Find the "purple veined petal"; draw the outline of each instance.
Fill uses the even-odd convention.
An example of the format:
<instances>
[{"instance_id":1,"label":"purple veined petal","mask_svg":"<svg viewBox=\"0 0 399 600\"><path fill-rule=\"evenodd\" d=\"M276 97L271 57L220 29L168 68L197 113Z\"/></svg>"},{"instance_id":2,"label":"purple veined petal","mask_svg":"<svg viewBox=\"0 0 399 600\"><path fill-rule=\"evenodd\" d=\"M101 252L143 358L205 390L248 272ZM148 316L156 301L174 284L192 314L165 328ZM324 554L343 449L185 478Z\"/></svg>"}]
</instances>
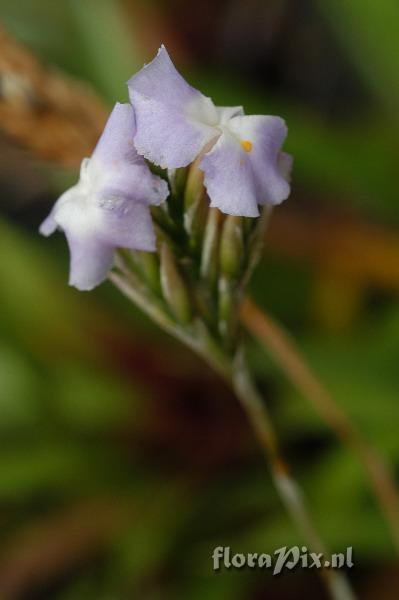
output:
<instances>
[{"instance_id":1,"label":"purple veined petal","mask_svg":"<svg viewBox=\"0 0 399 600\"><path fill-rule=\"evenodd\" d=\"M172 169L186 166L193 161L208 142L220 133L216 128L219 120L218 112L211 99L204 96L197 90L189 85L175 68L164 46L162 46L154 59L128 81L130 99L135 111L137 129L134 141L138 153L161 167Z\"/></svg>"},{"instance_id":2,"label":"purple veined petal","mask_svg":"<svg viewBox=\"0 0 399 600\"><path fill-rule=\"evenodd\" d=\"M289 196L290 187L282 172L291 166L286 155L281 158L280 150L287 131L284 121L278 117L264 116L238 116L232 118L224 128L224 132L210 152L206 154L201 162L200 167L204 172L204 183L211 201L211 206L215 206L227 214L255 217L259 215L258 204L278 204Z\"/></svg>"}]
</instances>

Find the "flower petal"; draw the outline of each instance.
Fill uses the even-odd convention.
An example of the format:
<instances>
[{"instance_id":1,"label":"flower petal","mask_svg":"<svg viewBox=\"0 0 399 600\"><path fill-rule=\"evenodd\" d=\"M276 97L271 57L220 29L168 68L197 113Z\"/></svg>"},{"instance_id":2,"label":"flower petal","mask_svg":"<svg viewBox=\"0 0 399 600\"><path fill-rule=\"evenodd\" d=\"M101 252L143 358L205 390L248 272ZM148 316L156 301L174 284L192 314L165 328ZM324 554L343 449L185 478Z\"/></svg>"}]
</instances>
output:
<instances>
[{"instance_id":1,"label":"flower petal","mask_svg":"<svg viewBox=\"0 0 399 600\"><path fill-rule=\"evenodd\" d=\"M39 230L40 234L46 237L50 236L55 232L59 225L57 221L57 214L61 206L65 203L74 198L76 192L79 188L79 184L72 187L63 193L57 201L53 207L51 211L44 221L40 224Z\"/></svg>"},{"instance_id":2,"label":"flower petal","mask_svg":"<svg viewBox=\"0 0 399 600\"><path fill-rule=\"evenodd\" d=\"M290 182L292 169L293 167L293 157L289 154L285 152L280 152L278 159L278 167L280 172L289 184Z\"/></svg>"},{"instance_id":3,"label":"flower petal","mask_svg":"<svg viewBox=\"0 0 399 600\"><path fill-rule=\"evenodd\" d=\"M151 215L147 204L136 202L123 205L120 210L113 205L111 209L104 207L97 209L100 213L97 225L97 230L99 238L104 242L113 246L146 251L155 251L155 235Z\"/></svg>"},{"instance_id":4,"label":"flower petal","mask_svg":"<svg viewBox=\"0 0 399 600\"><path fill-rule=\"evenodd\" d=\"M51 235L55 232L57 228L57 224L54 218L54 215L52 210L49 215L46 218L41 224L39 228L39 232L44 236L47 237Z\"/></svg>"},{"instance_id":5,"label":"flower petal","mask_svg":"<svg viewBox=\"0 0 399 600\"><path fill-rule=\"evenodd\" d=\"M67 200L61 197L54 207L52 219L65 233L70 248L71 258L71 269L70 284L81 290L91 289L103 281L112 265L114 248L121 247L147 251L155 251L155 237L149 207L143 203L135 202L116 204L113 198L111 205L95 206L76 188L74 195L69 193Z\"/></svg>"},{"instance_id":6,"label":"flower petal","mask_svg":"<svg viewBox=\"0 0 399 600\"><path fill-rule=\"evenodd\" d=\"M287 159L281 157L280 149L287 132L284 121L278 117L266 116L236 116L229 120L224 128L224 132L210 152L203 157L200 167L205 173L204 182L211 200L211 206L216 206L225 213L244 216L255 217L259 215L258 204L278 204L289 196L290 187L283 174L283 169L288 170Z\"/></svg>"},{"instance_id":7,"label":"flower petal","mask_svg":"<svg viewBox=\"0 0 399 600\"><path fill-rule=\"evenodd\" d=\"M290 192L290 187L280 168L280 151L287 134L287 126L282 118L274 116L238 116L229 121L228 127L237 137L244 146L246 141L250 143L251 149L247 152L252 166L257 185L258 203L275 205L280 203L288 197ZM286 153L283 157L284 166L290 168L293 164L287 165L288 156Z\"/></svg>"},{"instance_id":8,"label":"flower petal","mask_svg":"<svg viewBox=\"0 0 399 600\"><path fill-rule=\"evenodd\" d=\"M187 83L175 68L164 46L161 46L155 59L129 80L128 84L130 98L135 111L137 130L134 140L137 152L161 167L173 169L185 166L194 160L204 146L219 133L216 128L219 119L218 112L212 101Z\"/></svg>"},{"instance_id":9,"label":"flower petal","mask_svg":"<svg viewBox=\"0 0 399 600\"><path fill-rule=\"evenodd\" d=\"M237 215L255 217L259 215L257 203L256 187L250 162L238 141L229 131L225 131L218 140L212 150L204 156L200 164L200 168L204 173L204 183L211 201L209 206L219 208L222 212L233 215Z\"/></svg>"},{"instance_id":10,"label":"flower petal","mask_svg":"<svg viewBox=\"0 0 399 600\"><path fill-rule=\"evenodd\" d=\"M147 206L136 204L126 219L118 220L113 214L106 222L100 218L100 226L98 231L92 231L82 232L70 227L65 228L65 233L67 238L71 256L70 275L69 283L81 290L88 290L92 289L103 281L112 267L114 258L114 250L116 246L147 251L155 251L155 237L150 214Z\"/></svg>"},{"instance_id":11,"label":"flower petal","mask_svg":"<svg viewBox=\"0 0 399 600\"><path fill-rule=\"evenodd\" d=\"M103 165L112 166L121 161L135 162L138 158L134 148L133 140L136 130L134 111L129 103L116 103L108 119L102 134L92 154L92 158L100 161Z\"/></svg>"},{"instance_id":12,"label":"flower petal","mask_svg":"<svg viewBox=\"0 0 399 600\"><path fill-rule=\"evenodd\" d=\"M219 125L223 125L227 124L230 119L236 116L244 116L244 110L242 106L237 106L235 107L216 107L218 114Z\"/></svg>"},{"instance_id":13,"label":"flower petal","mask_svg":"<svg viewBox=\"0 0 399 600\"><path fill-rule=\"evenodd\" d=\"M105 245L94 236L80 236L69 230L66 234L71 256L70 269L69 284L81 291L89 291L105 280L110 269L112 268L114 259L114 250L111 246Z\"/></svg>"},{"instance_id":14,"label":"flower petal","mask_svg":"<svg viewBox=\"0 0 399 600\"><path fill-rule=\"evenodd\" d=\"M58 227L65 232L71 252L71 270L70 283L81 289L91 289L105 278L112 265L114 249L120 247L148 251L155 251L155 235L149 208L149 204L158 204L166 199L168 192L167 182L151 173L144 159L138 155L133 143L135 127L133 110L129 104L117 104L112 112L91 159L84 159L82 163L79 182L63 194L57 201L50 214L41 225L40 232L44 235L50 235Z\"/></svg>"},{"instance_id":15,"label":"flower petal","mask_svg":"<svg viewBox=\"0 0 399 600\"><path fill-rule=\"evenodd\" d=\"M130 201L145 202L149 204L159 204L166 200L168 193L168 186L166 182L151 172L142 156L138 154L133 143L133 139L136 129L133 109L130 104L123 104L117 103L114 108L90 160L86 160L82 165L81 179L88 182L95 182L95 187L99 190L101 195L123 198Z\"/></svg>"},{"instance_id":16,"label":"flower petal","mask_svg":"<svg viewBox=\"0 0 399 600\"><path fill-rule=\"evenodd\" d=\"M93 203L104 206L104 198L108 198L108 207L110 207L111 199L114 199L119 207L122 201L127 205L136 202L154 205L158 205L165 201L169 194L169 190L167 182L152 173L142 157L139 157L140 162L135 163L131 163L127 161L122 161L112 166L104 167L101 162L93 158L89 160L90 182L87 188L87 192L92 198Z\"/></svg>"}]
</instances>

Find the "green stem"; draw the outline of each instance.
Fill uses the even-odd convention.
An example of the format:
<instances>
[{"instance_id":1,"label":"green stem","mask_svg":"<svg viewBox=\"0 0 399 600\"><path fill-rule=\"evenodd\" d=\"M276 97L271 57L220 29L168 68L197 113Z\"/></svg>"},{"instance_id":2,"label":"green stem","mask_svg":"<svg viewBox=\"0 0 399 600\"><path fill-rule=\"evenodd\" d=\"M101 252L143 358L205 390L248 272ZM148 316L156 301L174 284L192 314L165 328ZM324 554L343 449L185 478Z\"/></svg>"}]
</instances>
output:
<instances>
[{"instance_id":1,"label":"green stem","mask_svg":"<svg viewBox=\"0 0 399 600\"><path fill-rule=\"evenodd\" d=\"M231 372L231 383L237 397L251 424L267 460L276 489L284 505L292 520L308 545L310 550L327 556L328 552L315 527L300 488L292 476L288 467L281 454L276 433L265 405L255 386L246 362L243 350L241 348L237 354ZM346 578L342 573L332 570L323 569L321 573L329 589L331 597L335 600L354 600L354 595Z\"/></svg>"},{"instance_id":2,"label":"green stem","mask_svg":"<svg viewBox=\"0 0 399 600\"><path fill-rule=\"evenodd\" d=\"M164 303L156 298L148 290L147 286L134 273L124 261L123 257L120 253L117 257L117 266L120 272L112 272L108 275L111 282L129 299L134 303L146 314L165 331L179 340L199 355L226 380L228 377L229 365L222 351L214 340L201 320L195 319L190 325L180 326L167 311Z\"/></svg>"},{"instance_id":3,"label":"green stem","mask_svg":"<svg viewBox=\"0 0 399 600\"><path fill-rule=\"evenodd\" d=\"M182 327L168 314L163 303L149 294L148 289L124 262L120 255L117 262L120 273L111 273L109 277L118 288L164 330L181 341L204 359L213 369L217 371L232 388L236 395L250 422L267 460L275 486L286 509L311 551L327 556L327 550L315 528L305 503L301 490L292 477L286 463L282 458L277 437L265 405L255 386L246 362L243 348L239 349L234 359L229 358L214 340L204 324L198 319ZM333 570L323 569L321 573L325 580L333 600L354 600L354 596L344 575Z\"/></svg>"}]
</instances>

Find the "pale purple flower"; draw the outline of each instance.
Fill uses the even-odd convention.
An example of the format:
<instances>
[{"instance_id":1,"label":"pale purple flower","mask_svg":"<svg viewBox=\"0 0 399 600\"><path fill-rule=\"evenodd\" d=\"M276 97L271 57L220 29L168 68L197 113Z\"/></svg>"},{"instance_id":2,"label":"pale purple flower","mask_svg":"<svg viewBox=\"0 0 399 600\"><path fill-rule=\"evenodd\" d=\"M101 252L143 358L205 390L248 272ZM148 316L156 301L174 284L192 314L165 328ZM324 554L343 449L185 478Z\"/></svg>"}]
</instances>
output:
<instances>
[{"instance_id":1,"label":"pale purple flower","mask_svg":"<svg viewBox=\"0 0 399 600\"><path fill-rule=\"evenodd\" d=\"M278 116L245 116L242 107L217 108L213 102L187 83L175 68L163 45L154 60L128 81L130 98L135 111L137 127L134 143L139 154L164 168L173 169L189 165L196 157L201 156L199 165L204 174L204 182L212 205L229 214L254 217L259 215L258 205L268 204L275 205L286 199L291 191L288 181L292 158L280 151L287 133L285 122Z\"/></svg>"},{"instance_id":2,"label":"pale purple flower","mask_svg":"<svg viewBox=\"0 0 399 600\"><path fill-rule=\"evenodd\" d=\"M168 194L168 187L165 181L151 173L144 159L136 153L133 142L135 127L134 113L130 104L116 103L91 158L83 160L78 183L67 191L59 198L50 214L42 224L39 231L47 237L58 228L64 231L70 248L71 259L69 283L81 290L90 290L103 281L113 265L115 248L120 247L148 251L155 251L155 237L149 208L149 204L159 204L165 200Z\"/></svg>"}]
</instances>

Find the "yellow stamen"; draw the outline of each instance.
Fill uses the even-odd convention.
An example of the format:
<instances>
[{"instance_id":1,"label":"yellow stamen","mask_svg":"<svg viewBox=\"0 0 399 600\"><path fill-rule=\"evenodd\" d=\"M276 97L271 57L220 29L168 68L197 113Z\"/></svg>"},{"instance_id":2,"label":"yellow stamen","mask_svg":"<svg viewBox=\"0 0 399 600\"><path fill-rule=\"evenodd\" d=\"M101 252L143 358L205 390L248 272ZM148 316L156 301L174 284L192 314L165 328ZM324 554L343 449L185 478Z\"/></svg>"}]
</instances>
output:
<instances>
[{"instance_id":1,"label":"yellow stamen","mask_svg":"<svg viewBox=\"0 0 399 600\"><path fill-rule=\"evenodd\" d=\"M241 145L246 152L250 152L252 150L252 146L253 146L252 142L248 140L242 140L240 141Z\"/></svg>"}]
</instances>

